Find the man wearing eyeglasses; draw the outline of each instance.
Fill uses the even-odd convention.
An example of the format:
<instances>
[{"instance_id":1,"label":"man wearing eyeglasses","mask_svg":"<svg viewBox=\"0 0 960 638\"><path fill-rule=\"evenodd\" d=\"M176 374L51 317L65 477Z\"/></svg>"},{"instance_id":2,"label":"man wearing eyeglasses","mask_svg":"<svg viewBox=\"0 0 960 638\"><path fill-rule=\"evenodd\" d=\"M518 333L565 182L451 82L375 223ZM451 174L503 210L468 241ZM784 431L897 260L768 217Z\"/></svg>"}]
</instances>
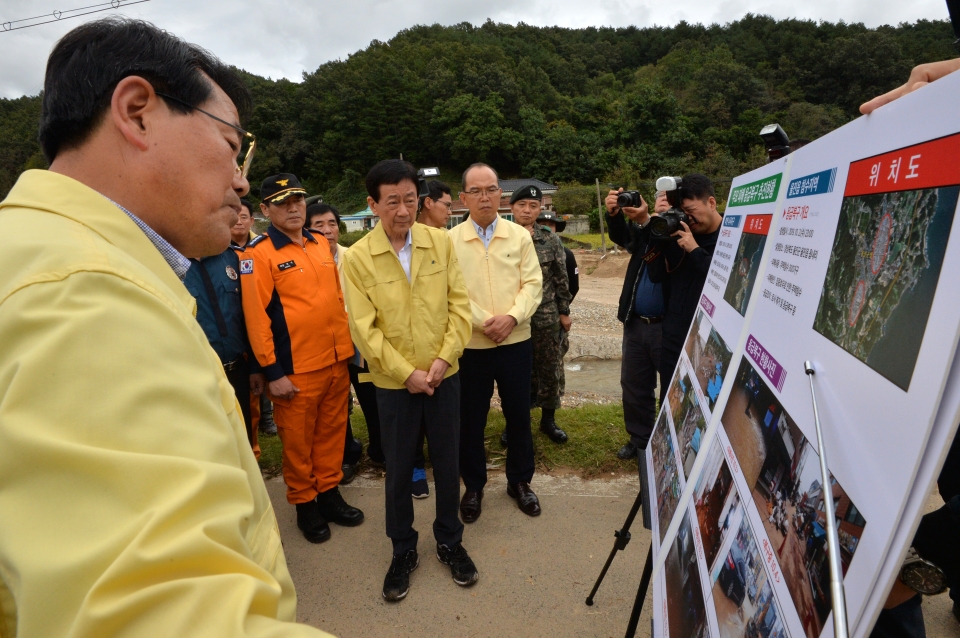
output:
<instances>
[{"instance_id":1,"label":"man wearing eyeglasses","mask_svg":"<svg viewBox=\"0 0 960 638\"><path fill-rule=\"evenodd\" d=\"M51 169L25 171L0 207L0 397L0 633L5 636L327 636L314 628L296 624L296 597L281 546L276 518L247 438L239 406L218 357L194 317L195 302L181 281L192 259L225 251L248 184L236 161L245 139L237 122L251 110L250 96L235 72L207 52L145 22L114 18L86 23L65 35L54 47L46 66L39 137Z\"/></svg>"},{"instance_id":2,"label":"man wearing eyeglasses","mask_svg":"<svg viewBox=\"0 0 960 638\"><path fill-rule=\"evenodd\" d=\"M473 164L464 173L460 198L469 210L469 220L449 231L465 278L472 309L472 335L461 359L461 424L460 469L466 490L459 506L464 523L472 523L480 517L484 485L487 479L484 431L495 381L499 392L509 443L506 463L507 491L526 515L537 516L541 511L539 500L529 485L535 472L530 413L530 395L532 368L531 319L541 302L543 285L540 265L530 233L519 225L499 217L498 209L502 194L496 172L487 164Z\"/></svg>"},{"instance_id":3,"label":"man wearing eyeglasses","mask_svg":"<svg viewBox=\"0 0 960 638\"><path fill-rule=\"evenodd\" d=\"M265 179L261 187L261 212L272 222L265 234L252 241L240 263L244 313L251 346L267 382L267 393L274 405L274 417L283 446L283 473L289 503L295 505L298 525L308 542L320 543L330 539L329 521L345 527L363 523L363 512L346 504L338 489L342 474L350 378L347 365L354 353L338 271L326 238L318 239L303 226L306 219L305 191L295 175L279 174Z\"/></svg>"}]
</instances>

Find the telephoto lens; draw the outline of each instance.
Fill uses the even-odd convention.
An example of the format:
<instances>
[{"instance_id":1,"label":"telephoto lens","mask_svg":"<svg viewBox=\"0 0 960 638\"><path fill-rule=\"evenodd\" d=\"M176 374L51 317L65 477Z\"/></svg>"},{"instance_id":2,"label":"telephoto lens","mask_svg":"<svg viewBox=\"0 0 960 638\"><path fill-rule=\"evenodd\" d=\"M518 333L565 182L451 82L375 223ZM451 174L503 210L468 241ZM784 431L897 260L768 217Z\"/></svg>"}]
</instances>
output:
<instances>
[{"instance_id":1,"label":"telephoto lens","mask_svg":"<svg viewBox=\"0 0 960 638\"><path fill-rule=\"evenodd\" d=\"M638 191L624 191L617 196L617 206L620 208L636 208L641 206L642 202L640 194Z\"/></svg>"}]
</instances>

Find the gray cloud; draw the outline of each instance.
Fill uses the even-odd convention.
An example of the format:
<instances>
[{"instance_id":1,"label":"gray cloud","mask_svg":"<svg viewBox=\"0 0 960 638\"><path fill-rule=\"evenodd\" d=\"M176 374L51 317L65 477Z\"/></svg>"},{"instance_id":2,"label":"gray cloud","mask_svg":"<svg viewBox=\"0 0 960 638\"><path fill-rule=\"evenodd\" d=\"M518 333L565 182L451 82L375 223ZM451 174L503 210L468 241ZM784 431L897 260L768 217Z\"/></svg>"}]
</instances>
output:
<instances>
[{"instance_id":1,"label":"gray cloud","mask_svg":"<svg viewBox=\"0 0 960 638\"><path fill-rule=\"evenodd\" d=\"M862 22L871 27L921 19L943 19L948 17L944 0L916 0L907 4L899 0L810 0L800 3L786 3L781 0L581 0L532 0L521 4L511 0L490 0L484 3L461 0L290 0L283 3L245 0L203 0L154 0L110 12L148 20L186 39L207 48L226 61L260 75L299 81L304 71L312 71L326 61L344 58L375 40L388 41L400 30L419 24L483 23L488 18L498 22L569 27L674 24L678 22L723 23L742 18L747 12L783 18ZM46 58L55 41L82 21L107 14L103 13L17 31L0 32L0 97L34 95L41 89ZM2 0L0 22L84 5L80 0Z\"/></svg>"}]
</instances>

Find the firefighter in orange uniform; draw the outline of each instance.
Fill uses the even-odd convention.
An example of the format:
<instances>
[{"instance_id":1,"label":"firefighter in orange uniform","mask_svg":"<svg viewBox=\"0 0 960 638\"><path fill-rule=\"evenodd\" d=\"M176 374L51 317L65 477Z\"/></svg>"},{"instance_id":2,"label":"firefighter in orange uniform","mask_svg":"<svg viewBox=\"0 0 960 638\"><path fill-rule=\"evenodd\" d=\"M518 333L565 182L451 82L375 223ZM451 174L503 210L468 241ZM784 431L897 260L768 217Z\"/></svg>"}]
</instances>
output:
<instances>
[{"instance_id":1,"label":"firefighter in orange uniform","mask_svg":"<svg viewBox=\"0 0 960 638\"><path fill-rule=\"evenodd\" d=\"M261 212L272 221L266 233L251 241L240 262L243 305L251 347L268 381L267 392L274 405L274 417L283 446L283 471L288 501L296 506L298 525L309 542L320 543L330 538L329 521L346 526L360 525L364 517L361 511L346 504L337 487L341 479L349 382L347 365L353 350L337 269L326 240L316 238L304 228L306 192L293 174L280 174L266 179L261 186Z\"/></svg>"}]
</instances>

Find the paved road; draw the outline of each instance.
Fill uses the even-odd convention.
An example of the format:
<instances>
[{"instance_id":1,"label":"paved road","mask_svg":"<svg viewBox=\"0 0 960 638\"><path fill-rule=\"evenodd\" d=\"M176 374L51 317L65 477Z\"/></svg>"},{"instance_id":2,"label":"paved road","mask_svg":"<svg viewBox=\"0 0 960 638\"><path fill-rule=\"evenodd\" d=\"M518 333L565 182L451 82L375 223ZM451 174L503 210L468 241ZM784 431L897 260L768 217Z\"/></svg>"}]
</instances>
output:
<instances>
[{"instance_id":1,"label":"paved road","mask_svg":"<svg viewBox=\"0 0 960 638\"><path fill-rule=\"evenodd\" d=\"M613 544L613 531L621 526L635 498L638 483L632 476L584 481L575 477L535 476L534 483L545 512L534 520L523 515L506 495L503 474L490 473L481 520L466 528L464 542L482 574L477 586L464 590L451 583L449 569L436 561L431 530L434 498L414 502L420 536L421 565L413 575L410 595L399 604L387 605L379 594L392 551L384 533L383 484L381 479L360 477L342 490L348 502L365 510L366 522L356 529L333 527L333 539L322 545L309 545L296 528L294 508L286 503L284 485L279 478L266 481L276 511L286 556L299 596L299 619L343 638L362 637L533 637L544 636L598 638L623 636L651 536L637 521L633 529L634 540L616 557L592 608L583 604ZM951 614L949 597L942 595L924 600L924 611L928 638L960 638L960 627ZM637 636L649 638L651 600L648 596ZM939 505L932 497L930 510Z\"/></svg>"},{"instance_id":2,"label":"paved road","mask_svg":"<svg viewBox=\"0 0 960 638\"><path fill-rule=\"evenodd\" d=\"M281 479L266 482L278 516L286 556L299 596L299 619L342 637L445 636L507 637L542 636L617 637L624 635L650 538L639 522L633 526L634 540L614 561L592 608L583 604L613 544L613 532L623 524L638 488L636 478L626 477L586 481L537 475L533 481L545 512L536 519L523 515L506 493L502 474L490 474L481 520L465 529L464 544L479 567L480 581L471 589L461 589L451 581L449 569L437 562L431 530L434 497L415 502L421 564L412 576L409 597L397 605L384 603L380 593L392 550L384 531L383 482L362 477L342 489L346 501L365 510L366 521L353 530L334 526L332 539L323 545L309 545L296 528L294 508L286 503ZM649 597L637 636L650 636Z\"/></svg>"}]
</instances>

